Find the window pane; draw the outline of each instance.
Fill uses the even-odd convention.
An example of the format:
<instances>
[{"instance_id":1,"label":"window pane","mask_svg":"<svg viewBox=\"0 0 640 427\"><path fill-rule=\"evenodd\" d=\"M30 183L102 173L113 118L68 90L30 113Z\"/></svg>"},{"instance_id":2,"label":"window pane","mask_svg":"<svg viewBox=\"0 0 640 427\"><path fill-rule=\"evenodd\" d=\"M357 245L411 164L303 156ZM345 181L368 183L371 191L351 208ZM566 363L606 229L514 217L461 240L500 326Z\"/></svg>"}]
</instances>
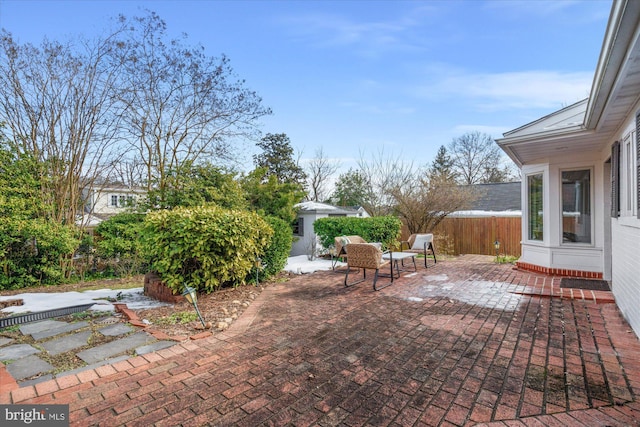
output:
<instances>
[{"instance_id":1,"label":"window pane","mask_svg":"<svg viewBox=\"0 0 640 427\"><path fill-rule=\"evenodd\" d=\"M299 217L294 221L293 226L293 235L300 236L304 236L304 218Z\"/></svg>"},{"instance_id":2,"label":"window pane","mask_svg":"<svg viewBox=\"0 0 640 427\"><path fill-rule=\"evenodd\" d=\"M591 243L591 213L590 190L590 170L580 170L576 171L562 171L562 212L563 242L568 243L572 242L585 243Z\"/></svg>"},{"instance_id":3,"label":"window pane","mask_svg":"<svg viewBox=\"0 0 640 427\"><path fill-rule=\"evenodd\" d=\"M626 165L626 189L627 187L626 196L627 201L626 204L626 211L633 212L634 180L635 176L634 171L633 158L633 154L632 145L630 139L626 143L626 153L625 157Z\"/></svg>"},{"instance_id":4,"label":"window pane","mask_svg":"<svg viewBox=\"0 0 640 427\"><path fill-rule=\"evenodd\" d=\"M529 240L543 240L543 175L541 174L527 176L527 192L528 214L528 236Z\"/></svg>"}]
</instances>

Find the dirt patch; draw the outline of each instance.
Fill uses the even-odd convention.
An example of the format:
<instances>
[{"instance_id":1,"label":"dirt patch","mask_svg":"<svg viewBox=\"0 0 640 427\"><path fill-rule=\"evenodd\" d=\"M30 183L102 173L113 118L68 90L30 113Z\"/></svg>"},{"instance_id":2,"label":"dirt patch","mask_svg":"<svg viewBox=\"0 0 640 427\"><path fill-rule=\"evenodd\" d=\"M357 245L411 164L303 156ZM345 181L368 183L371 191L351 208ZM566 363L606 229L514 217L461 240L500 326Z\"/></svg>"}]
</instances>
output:
<instances>
[{"instance_id":1,"label":"dirt patch","mask_svg":"<svg viewBox=\"0 0 640 427\"><path fill-rule=\"evenodd\" d=\"M266 283L259 286L245 285L232 288L222 289L209 294L198 295L197 305L206 324L211 323L213 331L221 331L225 329L244 312L268 284ZM158 329L170 336L188 336L202 332L201 322L198 318L193 305L184 300L175 304L150 309L134 310L141 320L157 330Z\"/></svg>"},{"instance_id":2,"label":"dirt patch","mask_svg":"<svg viewBox=\"0 0 640 427\"><path fill-rule=\"evenodd\" d=\"M223 288L209 294L199 294L197 304L200 311L206 323L211 323L213 332L224 330L223 322L228 326L243 313L250 304L256 299L263 289L276 281L288 281L289 274L283 273L270 281L264 282L258 286L250 285L244 285L233 288ZM138 317L151 327L165 333L170 336L184 336L188 337L202 332L201 323L192 304L183 300L177 303L159 307L147 309L134 310ZM0 295L4 296L22 293L35 293L83 291L108 288L113 290L142 287L144 282L144 277L140 275L130 278L98 280L94 281L45 287L37 287L14 290L0 291ZM0 317L8 316L12 313L0 312ZM93 321L90 316L89 321Z\"/></svg>"}]
</instances>

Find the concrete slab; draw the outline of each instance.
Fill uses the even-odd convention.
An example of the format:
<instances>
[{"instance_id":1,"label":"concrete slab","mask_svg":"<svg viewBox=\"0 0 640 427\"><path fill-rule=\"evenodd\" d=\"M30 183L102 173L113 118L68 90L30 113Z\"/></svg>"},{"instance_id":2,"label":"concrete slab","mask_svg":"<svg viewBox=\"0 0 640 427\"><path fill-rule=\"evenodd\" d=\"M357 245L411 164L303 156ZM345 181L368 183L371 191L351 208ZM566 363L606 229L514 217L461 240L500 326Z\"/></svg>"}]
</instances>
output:
<instances>
[{"instance_id":1,"label":"concrete slab","mask_svg":"<svg viewBox=\"0 0 640 427\"><path fill-rule=\"evenodd\" d=\"M71 334L42 343L41 346L51 355L57 355L78 348L82 347L88 344L88 341L92 334L92 331L85 331Z\"/></svg>"},{"instance_id":2,"label":"concrete slab","mask_svg":"<svg viewBox=\"0 0 640 427\"><path fill-rule=\"evenodd\" d=\"M87 363L94 363L125 352L129 351L157 340L155 338L144 332L139 332L128 336L78 353L77 356Z\"/></svg>"},{"instance_id":3,"label":"concrete slab","mask_svg":"<svg viewBox=\"0 0 640 427\"><path fill-rule=\"evenodd\" d=\"M109 316L104 318L100 319L94 321L94 323L104 325L117 323L121 321L122 317L121 315L120 317L114 316Z\"/></svg>"},{"instance_id":4,"label":"concrete slab","mask_svg":"<svg viewBox=\"0 0 640 427\"><path fill-rule=\"evenodd\" d=\"M14 341L14 340L10 338L6 338L2 337L1 339L0 337L0 347L7 345Z\"/></svg>"},{"instance_id":5,"label":"concrete slab","mask_svg":"<svg viewBox=\"0 0 640 427\"><path fill-rule=\"evenodd\" d=\"M42 375L37 377L37 378L32 379L23 381L20 382L20 387L25 387L38 384L39 383L45 382L54 378L53 374L45 374L47 375Z\"/></svg>"},{"instance_id":6,"label":"concrete slab","mask_svg":"<svg viewBox=\"0 0 640 427\"><path fill-rule=\"evenodd\" d=\"M40 331L36 331L31 334L32 338L37 341L48 338L65 333L71 332L80 329L84 328L89 326L89 322L85 321L70 323L63 322L64 324L53 328Z\"/></svg>"},{"instance_id":7,"label":"concrete slab","mask_svg":"<svg viewBox=\"0 0 640 427\"><path fill-rule=\"evenodd\" d=\"M153 352L170 347L178 343L175 341L159 341L140 347L136 348L135 351L137 355L141 355Z\"/></svg>"},{"instance_id":8,"label":"concrete slab","mask_svg":"<svg viewBox=\"0 0 640 427\"><path fill-rule=\"evenodd\" d=\"M58 321L49 319L47 320L29 323L23 324L19 326L20 332L24 335L30 335L35 332L39 332L51 329L62 326L66 324L66 322Z\"/></svg>"},{"instance_id":9,"label":"concrete slab","mask_svg":"<svg viewBox=\"0 0 640 427\"><path fill-rule=\"evenodd\" d=\"M11 345L6 347L0 348L0 360L4 361L9 360L13 360L22 358L41 352L35 348L28 344L17 344L15 345Z\"/></svg>"},{"instance_id":10,"label":"concrete slab","mask_svg":"<svg viewBox=\"0 0 640 427\"><path fill-rule=\"evenodd\" d=\"M60 378L64 376L71 375L88 370L93 369L109 364L114 364L121 361L126 360L131 357L127 355L126 355L116 357L107 359L94 363L78 368L58 374L56 377Z\"/></svg>"},{"instance_id":11,"label":"concrete slab","mask_svg":"<svg viewBox=\"0 0 640 427\"><path fill-rule=\"evenodd\" d=\"M37 356L35 355L31 355L17 360L5 366L10 375L17 381L45 372L52 371L54 367Z\"/></svg>"},{"instance_id":12,"label":"concrete slab","mask_svg":"<svg viewBox=\"0 0 640 427\"><path fill-rule=\"evenodd\" d=\"M103 336L117 336L124 335L133 331L135 329L129 325L122 323L117 323L105 327L98 330Z\"/></svg>"}]
</instances>

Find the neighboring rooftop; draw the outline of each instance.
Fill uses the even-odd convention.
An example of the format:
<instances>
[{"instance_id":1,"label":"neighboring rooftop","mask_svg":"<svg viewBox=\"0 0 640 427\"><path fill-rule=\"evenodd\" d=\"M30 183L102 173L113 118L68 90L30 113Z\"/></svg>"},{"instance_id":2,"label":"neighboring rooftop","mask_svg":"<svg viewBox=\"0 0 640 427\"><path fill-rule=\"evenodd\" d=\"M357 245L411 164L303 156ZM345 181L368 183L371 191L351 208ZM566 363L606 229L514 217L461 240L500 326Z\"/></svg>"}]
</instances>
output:
<instances>
[{"instance_id":1,"label":"neighboring rooftop","mask_svg":"<svg viewBox=\"0 0 640 427\"><path fill-rule=\"evenodd\" d=\"M479 211L494 211L498 212L507 211L521 211L521 182L506 182L504 183L476 184L473 187L479 191L479 198L471 205L470 210Z\"/></svg>"}]
</instances>

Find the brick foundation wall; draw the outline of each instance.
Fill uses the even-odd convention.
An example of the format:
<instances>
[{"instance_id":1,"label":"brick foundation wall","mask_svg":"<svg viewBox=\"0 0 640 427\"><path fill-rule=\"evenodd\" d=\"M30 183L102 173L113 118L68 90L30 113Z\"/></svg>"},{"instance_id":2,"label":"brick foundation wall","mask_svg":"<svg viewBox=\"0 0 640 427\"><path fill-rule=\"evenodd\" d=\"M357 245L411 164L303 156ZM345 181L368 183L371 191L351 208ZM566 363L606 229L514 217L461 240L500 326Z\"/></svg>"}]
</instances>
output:
<instances>
[{"instance_id":1,"label":"brick foundation wall","mask_svg":"<svg viewBox=\"0 0 640 427\"><path fill-rule=\"evenodd\" d=\"M549 275L583 278L599 279L603 279L603 272L593 272L577 270L552 268L540 266L532 264L520 262L515 262L518 269Z\"/></svg>"},{"instance_id":2,"label":"brick foundation wall","mask_svg":"<svg viewBox=\"0 0 640 427\"><path fill-rule=\"evenodd\" d=\"M170 303L176 303L181 301L185 298L181 295L174 295L172 290L165 285L155 273L147 273L144 278L144 295L157 300Z\"/></svg>"}]
</instances>

